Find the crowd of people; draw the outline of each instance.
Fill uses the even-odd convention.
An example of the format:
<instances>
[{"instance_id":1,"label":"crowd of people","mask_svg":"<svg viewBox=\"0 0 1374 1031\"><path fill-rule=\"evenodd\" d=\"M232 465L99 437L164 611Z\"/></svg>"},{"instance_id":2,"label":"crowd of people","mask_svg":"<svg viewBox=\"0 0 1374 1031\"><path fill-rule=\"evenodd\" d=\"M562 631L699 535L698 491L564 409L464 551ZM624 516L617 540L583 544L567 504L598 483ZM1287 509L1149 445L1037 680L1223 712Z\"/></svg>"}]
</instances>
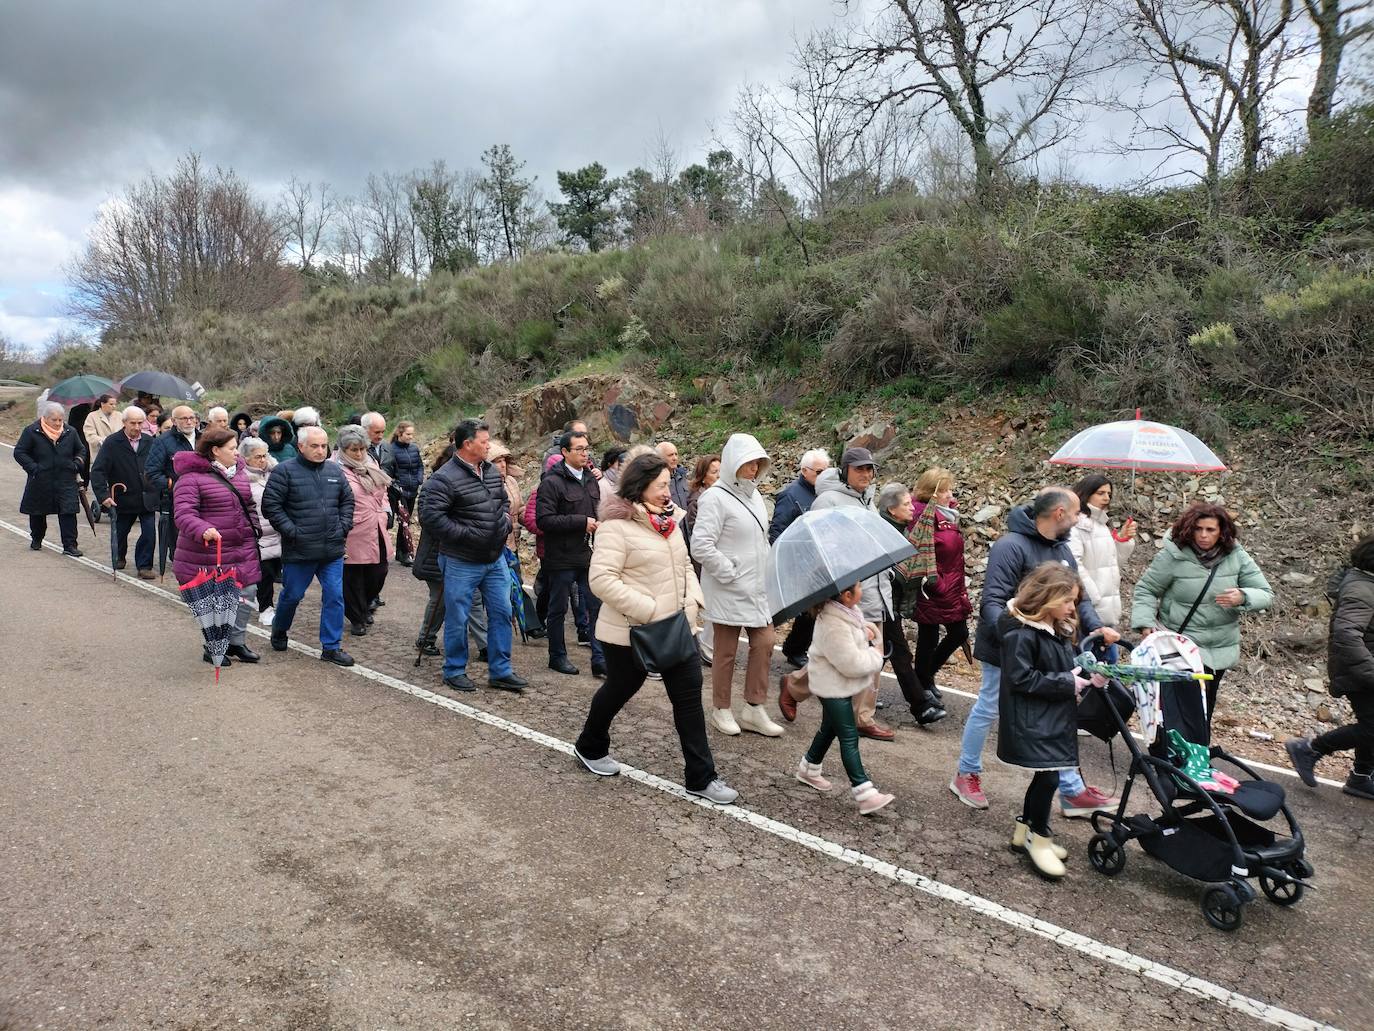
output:
<instances>
[{"instance_id":1,"label":"crowd of people","mask_svg":"<svg viewBox=\"0 0 1374 1031\"><path fill-rule=\"evenodd\" d=\"M480 420L462 420L427 469L411 421L399 421L389 436L383 413L365 412L339 427L332 442L316 409L304 407L264 417L174 405L158 430L156 398L122 409L107 395L75 432L59 404L45 403L13 452L28 477L21 504L36 550L56 514L65 554L77 555L78 490L87 479L115 534L116 566L123 568L134 524L136 575L151 580L157 516L170 513L164 537L179 583L218 563L233 566L242 591L226 663L261 661L245 637L253 615L269 627L272 649L287 649L298 605L315 580L321 589L318 635L323 662L353 665L343 637L364 638L373 626L390 567L397 561L428 587L415 660L442 655L442 684L459 693L474 692L473 666L486 665L486 687L519 694L529 685L512 665L514 631L545 640L550 671L579 677L567 639L569 616L598 686L574 750L589 772L614 776L609 730L616 715L650 677L662 682L672 706L688 792L723 805L738 797L716 770L708 734L782 736L808 697L817 698L821 726L796 766L796 779L822 792L832 789L821 763L835 740L858 813L869 815L894 801L872 783L860 755L859 740L893 742L898 732L877 716L879 676L889 666L917 728L930 728L948 716L936 677L961 649L981 666L981 685L965 724L949 790L970 808L990 807L982 776L986 737L997 723L999 760L1033 772L1011 840L1047 878L1063 876L1063 855L1048 827L1056 793L1062 815L1077 818L1117 806L1117 798L1082 779L1077 756L1076 705L1102 678L1085 675L1074 658L1089 645L1107 663L1118 660L1123 632L1176 631L1197 642L1209 677L1205 701L1206 739L1226 674L1239 660L1242 616L1269 608L1275 596L1224 507L1199 501L1185 509L1127 598L1122 575L1137 545L1134 519L1114 520L1112 480L1094 472L1071 487L1048 485L1008 514L1005 533L990 547L974 633L956 478L946 468L927 468L913 484L879 482L879 464L867 449L848 447L835 465L823 449L808 450L769 508L762 490L773 460L753 435L733 433L720 451L684 463L673 441L596 450L586 422L571 420L549 442L537 483L523 484L524 472ZM854 584L793 619L779 647L788 669L769 690L776 629L764 584L770 550L802 514L834 507L870 512L910 540L915 557ZM1314 765L1337 750L1356 752L1347 793L1374 799L1374 537L1361 542L1332 582L1331 692L1349 697L1357 722L1286 746L1303 781L1315 784ZM533 536L539 563L532 593L526 588L518 552L522 530ZM703 706L704 668L710 669L710 705ZM673 636L685 623L690 653Z\"/></svg>"}]
</instances>

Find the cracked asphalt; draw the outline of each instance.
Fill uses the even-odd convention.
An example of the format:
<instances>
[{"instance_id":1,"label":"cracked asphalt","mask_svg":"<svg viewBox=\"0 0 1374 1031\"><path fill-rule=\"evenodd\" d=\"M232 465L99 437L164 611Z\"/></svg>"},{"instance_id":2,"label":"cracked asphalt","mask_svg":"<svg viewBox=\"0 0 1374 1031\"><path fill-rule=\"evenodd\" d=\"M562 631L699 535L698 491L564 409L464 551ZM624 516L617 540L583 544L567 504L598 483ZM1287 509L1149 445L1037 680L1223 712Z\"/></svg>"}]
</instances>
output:
<instances>
[{"instance_id":1,"label":"cracked asphalt","mask_svg":"<svg viewBox=\"0 0 1374 1031\"><path fill-rule=\"evenodd\" d=\"M626 778L594 779L563 754L298 653L273 654L258 637L263 663L229 668L214 688L187 609L0 531L0 822L0 1029L74 1028L981 1027L1257 1026L1253 1018L819 854ZM884 815L861 820L843 796L821 797L790 778L819 715L809 706L782 739L711 737L720 770L755 812L1315 1020L1351 1028L1372 1026L1370 808L1327 787L1312 793L1284 779L1308 838L1318 889L1289 911L1258 900L1235 936L1208 929L1196 907L1201 888L1131 850L1124 874L1109 881L1087 867L1087 824L1060 820L1072 872L1063 884L1041 883L1004 847L1025 780L989 762L990 812L967 810L946 789L967 702L951 698L951 718L927 733L899 718L895 744L863 743L873 779L899 799ZM595 681L550 673L538 641L514 659L533 687L522 697L483 690L458 699L566 741L576 735ZM395 566L373 634L345 644L365 666L440 693L438 660L412 666L424 586ZM622 761L677 782L682 770L666 697L650 682L615 724L613 750ZM20 470L0 460L1 515L16 524ZM1091 741L1083 749L1093 781L1112 785L1106 749ZM314 594L300 612L294 638L313 645ZM82 546L93 559L109 553L82 524Z\"/></svg>"}]
</instances>

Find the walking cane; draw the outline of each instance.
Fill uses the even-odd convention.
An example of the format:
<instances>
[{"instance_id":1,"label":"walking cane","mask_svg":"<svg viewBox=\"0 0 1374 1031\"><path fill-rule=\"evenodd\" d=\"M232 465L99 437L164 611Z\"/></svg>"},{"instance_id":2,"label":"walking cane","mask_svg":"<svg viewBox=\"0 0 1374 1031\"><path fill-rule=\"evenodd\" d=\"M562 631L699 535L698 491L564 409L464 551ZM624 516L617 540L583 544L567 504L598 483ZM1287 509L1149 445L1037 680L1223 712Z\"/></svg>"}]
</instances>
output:
<instances>
[{"instance_id":1,"label":"walking cane","mask_svg":"<svg viewBox=\"0 0 1374 1031\"><path fill-rule=\"evenodd\" d=\"M110 497L111 503L110 513L112 517L109 528L112 571L112 582L117 584L118 580L117 574L118 554L119 543L118 536L117 493L127 489L127 485L122 483L114 483L111 487Z\"/></svg>"}]
</instances>

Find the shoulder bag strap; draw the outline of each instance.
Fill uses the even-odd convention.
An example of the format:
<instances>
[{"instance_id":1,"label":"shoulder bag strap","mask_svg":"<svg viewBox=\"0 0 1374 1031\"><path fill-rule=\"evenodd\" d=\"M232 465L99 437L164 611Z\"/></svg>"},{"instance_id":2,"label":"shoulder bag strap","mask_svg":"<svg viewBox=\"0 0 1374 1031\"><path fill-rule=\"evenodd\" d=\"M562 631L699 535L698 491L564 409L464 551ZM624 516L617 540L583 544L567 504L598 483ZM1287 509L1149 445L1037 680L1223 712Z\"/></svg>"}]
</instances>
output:
<instances>
[{"instance_id":1,"label":"shoulder bag strap","mask_svg":"<svg viewBox=\"0 0 1374 1031\"><path fill-rule=\"evenodd\" d=\"M1184 620L1176 632L1183 635L1208 591L1218 570L1221 559L1212 567L1201 591L1193 603Z\"/></svg>"},{"instance_id":2,"label":"shoulder bag strap","mask_svg":"<svg viewBox=\"0 0 1374 1031\"><path fill-rule=\"evenodd\" d=\"M719 489L741 505L759 527L766 539L767 536L767 530L759 520L757 516L745 502L726 487L720 485Z\"/></svg>"},{"instance_id":3,"label":"shoulder bag strap","mask_svg":"<svg viewBox=\"0 0 1374 1031\"><path fill-rule=\"evenodd\" d=\"M237 490L234 482L227 477L217 468L212 464L212 472L222 480L229 488L234 497L238 500L255 539L261 539L262 532L249 510L248 504Z\"/></svg>"}]
</instances>

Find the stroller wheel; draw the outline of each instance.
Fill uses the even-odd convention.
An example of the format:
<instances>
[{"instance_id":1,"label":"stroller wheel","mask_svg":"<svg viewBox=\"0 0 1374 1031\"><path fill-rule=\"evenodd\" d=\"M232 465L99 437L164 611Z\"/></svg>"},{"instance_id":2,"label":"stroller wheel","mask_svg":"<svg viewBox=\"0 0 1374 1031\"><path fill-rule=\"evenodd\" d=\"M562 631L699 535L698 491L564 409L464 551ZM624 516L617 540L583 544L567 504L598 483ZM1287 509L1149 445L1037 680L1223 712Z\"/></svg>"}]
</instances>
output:
<instances>
[{"instance_id":1,"label":"stroller wheel","mask_svg":"<svg viewBox=\"0 0 1374 1031\"><path fill-rule=\"evenodd\" d=\"M1090 863L1095 870L1104 876L1113 877L1120 873L1126 865L1126 851L1112 835L1105 833L1097 833L1089 840L1088 851Z\"/></svg>"},{"instance_id":2,"label":"stroller wheel","mask_svg":"<svg viewBox=\"0 0 1374 1031\"><path fill-rule=\"evenodd\" d=\"M1259 877L1260 887L1267 898L1276 905L1288 907L1294 905L1301 900L1305 892L1305 888L1303 884L1286 881L1277 881L1261 873Z\"/></svg>"},{"instance_id":3,"label":"stroller wheel","mask_svg":"<svg viewBox=\"0 0 1374 1031\"><path fill-rule=\"evenodd\" d=\"M1223 931L1232 932L1238 930L1243 922L1243 904L1234 888L1228 884L1209 887L1202 896L1201 907L1204 918L1213 927Z\"/></svg>"}]
</instances>

